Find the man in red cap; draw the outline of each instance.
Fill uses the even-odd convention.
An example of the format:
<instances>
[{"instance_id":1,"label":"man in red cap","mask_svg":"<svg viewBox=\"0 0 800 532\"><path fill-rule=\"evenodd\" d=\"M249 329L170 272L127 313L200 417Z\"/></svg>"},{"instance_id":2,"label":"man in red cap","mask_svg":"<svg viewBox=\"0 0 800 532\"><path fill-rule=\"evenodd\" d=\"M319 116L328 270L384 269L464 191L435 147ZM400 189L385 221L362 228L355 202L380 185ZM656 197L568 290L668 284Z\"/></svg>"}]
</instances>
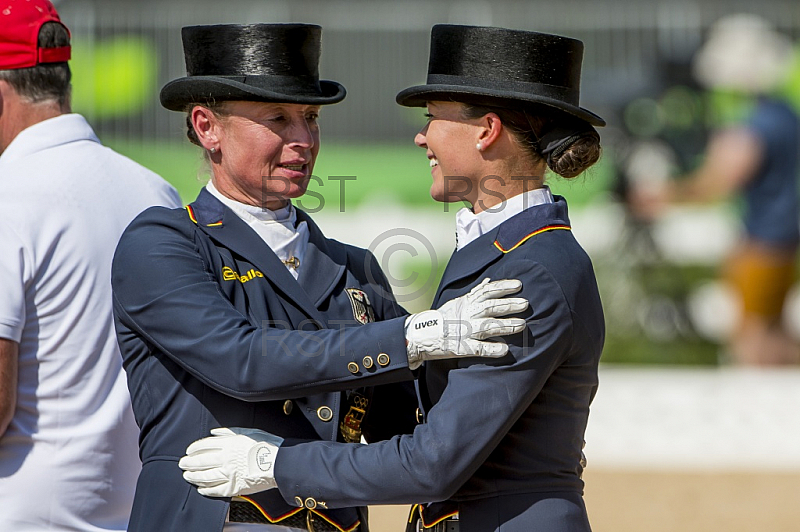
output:
<instances>
[{"instance_id":1,"label":"man in red cap","mask_svg":"<svg viewBox=\"0 0 800 532\"><path fill-rule=\"evenodd\" d=\"M69 530L93 531L126 529L140 465L137 454L138 429L133 418L113 326L110 269L112 256L121 232L138 213L151 205L180 206L176 190L150 171L102 146L85 118L70 111L70 35L49 0L6 0L0 4L0 211L5 219L0 226L0 502L0 531Z\"/></svg>"}]
</instances>

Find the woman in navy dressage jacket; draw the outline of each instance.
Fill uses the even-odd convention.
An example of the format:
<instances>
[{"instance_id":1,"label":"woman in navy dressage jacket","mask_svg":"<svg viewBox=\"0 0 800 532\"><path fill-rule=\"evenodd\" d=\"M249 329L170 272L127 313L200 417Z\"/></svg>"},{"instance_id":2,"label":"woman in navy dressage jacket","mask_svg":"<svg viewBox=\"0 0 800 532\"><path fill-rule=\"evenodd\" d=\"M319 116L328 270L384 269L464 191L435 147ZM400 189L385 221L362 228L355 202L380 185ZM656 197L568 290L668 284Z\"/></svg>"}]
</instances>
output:
<instances>
[{"instance_id":1,"label":"woman in navy dressage jacket","mask_svg":"<svg viewBox=\"0 0 800 532\"><path fill-rule=\"evenodd\" d=\"M457 213L457 249L446 268L433 307L466 293L485 277L521 279L530 308L522 314L528 324L523 333L507 338L511 351L501 359L426 362L419 384L420 400L426 420L411 433L369 446L287 440L279 447L245 435L206 438L190 446L181 462L185 478L199 486L201 493L212 496L231 484L244 485L263 477L273 477L286 502L311 497L329 507L369 504L421 503L421 529L469 532L586 532L590 527L582 497L582 445L590 407L597 385L597 370L604 339L604 318L591 262L572 234L565 199L551 194L543 179L547 168L568 179L579 174L599 159L599 137L593 126L604 126L604 120L579 106L579 85L583 47L580 41L559 36L498 28L438 25L433 28L427 84L403 90L396 99L403 106L427 106L428 123L415 139L431 163L433 199L445 202L465 200L473 207ZM246 468L241 454L269 450L274 467L263 473Z\"/></svg>"},{"instance_id":2,"label":"woman in navy dressage jacket","mask_svg":"<svg viewBox=\"0 0 800 532\"><path fill-rule=\"evenodd\" d=\"M346 93L339 83L317 79L321 29L317 25L253 25L190 26L182 30L188 75L164 86L160 99L166 108L187 113L189 140L205 149L213 179L186 209L149 209L132 222L121 239L114 258L112 278L116 327L136 419L140 427L140 455L143 462L128 530L165 531L236 530L241 522L250 531L312 530L367 531L363 512L354 505L327 509L325 504L285 502L278 492L267 491L234 501L201 497L183 478L177 462L190 442L219 427L240 425L269 430L279 437L339 441L375 441L414 428L416 400L411 383L364 388L413 379L412 368L428 358L456 356L436 340L416 349L415 328L406 334L406 314L393 299L390 287L371 253L325 238L309 216L290 203L305 192L319 148L319 106L339 102ZM459 320L494 316L492 299L509 292L502 287L515 282L485 283L453 311ZM502 354L506 347L466 333L464 354ZM503 298L500 311L518 312L528 304ZM523 321L515 317L510 323L509 331L522 330ZM461 308L477 310L468 316L457 314ZM477 330L484 328L479 320L469 324Z\"/></svg>"}]
</instances>

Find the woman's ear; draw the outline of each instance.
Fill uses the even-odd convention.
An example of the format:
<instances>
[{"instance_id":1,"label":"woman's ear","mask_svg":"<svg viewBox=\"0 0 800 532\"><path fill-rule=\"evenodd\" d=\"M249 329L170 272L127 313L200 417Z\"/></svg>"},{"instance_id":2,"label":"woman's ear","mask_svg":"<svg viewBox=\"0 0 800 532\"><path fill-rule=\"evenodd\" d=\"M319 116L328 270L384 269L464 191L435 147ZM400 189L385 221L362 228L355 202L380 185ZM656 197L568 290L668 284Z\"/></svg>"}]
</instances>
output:
<instances>
[{"instance_id":1,"label":"woman's ear","mask_svg":"<svg viewBox=\"0 0 800 532\"><path fill-rule=\"evenodd\" d=\"M217 117L212 111L205 107L197 105L192 110L190 114L190 118L197 137L204 148L213 152L217 150L219 145L219 140L217 136L217 131L219 122Z\"/></svg>"},{"instance_id":2,"label":"woman's ear","mask_svg":"<svg viewBox=\"0 0 800 532\"><path fill-rule=\"evenodd\" d=\"M479 151L484 151L494 144L500 136L503 129L503 125L498 115L494 113L487 113L481 120L479 133L477 141L477 146Z\"/></svg>"}]
</instances>

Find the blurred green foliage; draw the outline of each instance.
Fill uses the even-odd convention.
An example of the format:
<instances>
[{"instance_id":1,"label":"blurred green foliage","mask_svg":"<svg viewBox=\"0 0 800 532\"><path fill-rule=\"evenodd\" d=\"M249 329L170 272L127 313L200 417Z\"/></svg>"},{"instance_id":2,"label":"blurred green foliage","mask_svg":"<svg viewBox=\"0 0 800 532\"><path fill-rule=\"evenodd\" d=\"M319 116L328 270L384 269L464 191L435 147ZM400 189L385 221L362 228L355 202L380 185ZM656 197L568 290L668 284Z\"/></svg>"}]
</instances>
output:
<instances>
[{"instance_id":1,"label":"blurred green foliage","mask_svg":"<svg viewBox=\"0 0 800 532\"><path fill-rule=\"evenodd\" d=\"M719 364L719 356L720 346L701 338L683 339L679 341L657 341L644 337L638 337L618 334L611 328L607 335L601 360L605 364L620 364L653 365L661 366L670 365L715 366Z\"/></svg>"},{"instance_id":2,"label":"blurred green foliage","mask_svg":"<svg viewBox=\"0 0 800 532\"><path fill-rule=\"evenodd\" d=\"M117 35L106 40L91 41L76 39L73 43L73 49L70 67L73 73L73 109L91 119L107 119L131 116L140 112L148 105L152 103L152 95L157 92L156 80L158 69L158 56L155 48L150 41L140 35Z\"/></svg>"},{"instance_id":3,"label":"blurred green foliage","mask_svg":"<svg viewBox=\"0 0 800 532\"><path fill-rule=\"evenodd\" d=\"M800 112L800 45L796 45L795 48L792 68L784 86L781 91L781 92L793 105L798 112Z\"/></svg>"}]
</instances>

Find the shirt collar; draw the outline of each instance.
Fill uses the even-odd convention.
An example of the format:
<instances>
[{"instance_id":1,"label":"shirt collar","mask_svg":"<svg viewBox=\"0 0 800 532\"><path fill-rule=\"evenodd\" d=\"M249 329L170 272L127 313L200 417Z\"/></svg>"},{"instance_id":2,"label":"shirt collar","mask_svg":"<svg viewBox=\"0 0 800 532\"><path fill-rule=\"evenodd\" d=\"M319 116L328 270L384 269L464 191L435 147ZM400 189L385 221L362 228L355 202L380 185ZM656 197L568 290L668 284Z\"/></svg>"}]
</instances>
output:
<instances>
[{"instance_id":1,"label":"shirt collar","mask_svg":"<svg viewBox=\"0 0 800 532\"><path fill-rule=\"evenodd\" d=\"M84 140L99 142L99 140L91 127L82 115L72 113L57 116L34 124L21 131L11 142L0 156L0 161L7 163L40 151L68 143Z\"/></svg>"},{"instance_id":2,"label":"shirt collar","mask_svg":"<svg viewBox=\"0 0 800 532\"><path fill-rule=\"evenodd\" d=\"M206 184L206 189L221 202L233 211L241 218L247 222L253 221L264 223L269 223L273 222L278 223L287 227L294 227L296 222L297 214L293 205L290 200L287 206L276 210L272 210L256 206L243 203L224 196L214 185L212 180Z\"/></svg>"},{"instance_id":3,"label":"shirt collar","mask_svg":"<svg viewBox=\"0 0 800 532\"><path fill-rule=\"evenodd\" d=\"M264 241L287 267L296 280L299 276L298 267L305 266L305 254L309 240L308 224L303 220L297 225L297 211L290 202L286 207L274 211L256 206L245 204L224 196L210 180L206 187L209 192L241 219Z\"/></svg>"},{"instance_id":4,"label":"shirt collar","mask_svg":"<svg viewBox=\"0 0 800 532\"><path fill-rule=\"evenodd\" d=\"M457 251L461 249L479 237L497 227L507 220L533 206L538 205L553 203L554 199L548 186L521 193L475 215L471 209L464 207L456 213L456 247Z\"/></svg>"}]
</instances>

